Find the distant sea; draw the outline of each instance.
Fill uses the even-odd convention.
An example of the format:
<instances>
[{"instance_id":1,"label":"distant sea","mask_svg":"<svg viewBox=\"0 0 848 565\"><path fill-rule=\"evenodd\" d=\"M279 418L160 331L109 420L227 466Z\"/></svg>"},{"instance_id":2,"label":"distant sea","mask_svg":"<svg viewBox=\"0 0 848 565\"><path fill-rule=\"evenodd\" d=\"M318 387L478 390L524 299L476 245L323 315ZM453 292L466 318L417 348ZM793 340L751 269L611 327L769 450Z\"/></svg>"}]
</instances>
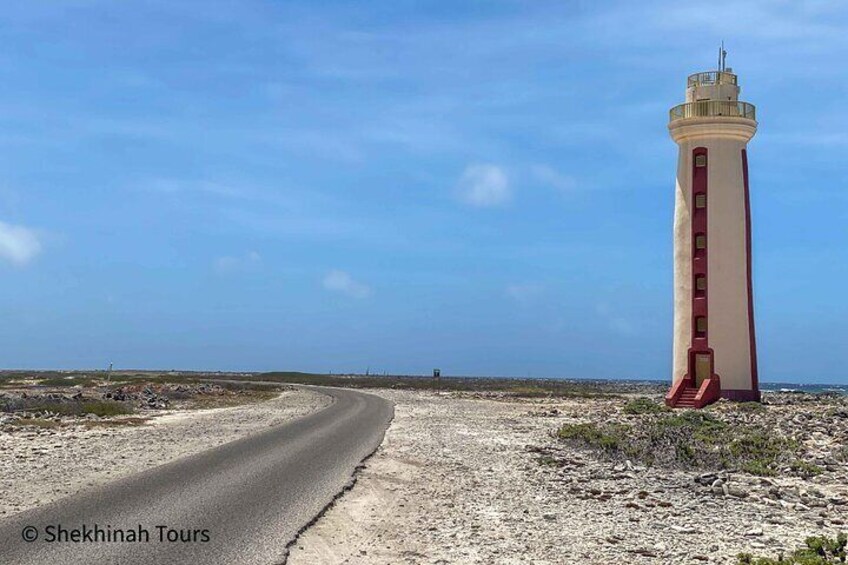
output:
<instances>
[{"instance_id":1,"label":"distant sea","mask_svg":"<svg viewBox=\"0 0 848 565\"><path fill-rule=\"evenodd\" d=\"M844 395L848 395L848 385L826 384L810 384L788 383L762 383L761 381L760 386L761 390L781 392L795 392L818 393L830 392Z\"/></svg>"},{"instance_id":2,"label":"distant sea","mask_svg":"<svg viewBox=\"0 0 848 565\"><path fill-rule=\"evenodd\" d=\"M778 392L819 393L834 393L844 395L848 395L848 385L834 384L812 384L808 383L760 382L759 385L761 390L765 391ZM660 381L648 381L650 382L660 384Z\"/></svg>"},{"instance_id":3,"label":"distant sea","mask_svg":"<svg viewBox=\"0 0 848 565\"><path fill-rule=\"evenodd\" d=\"M834 393L848 396L848 384L823 384L779 382L759 382L760 390L775 392L824 393ZM568 377L478 377L482 378L517 378L563 380L603 384L608 383L615 385L630 384L637 385L658 386L663 387L669 384L667 380L641 379L588 379Z\"/></svg>"}]
</instances>

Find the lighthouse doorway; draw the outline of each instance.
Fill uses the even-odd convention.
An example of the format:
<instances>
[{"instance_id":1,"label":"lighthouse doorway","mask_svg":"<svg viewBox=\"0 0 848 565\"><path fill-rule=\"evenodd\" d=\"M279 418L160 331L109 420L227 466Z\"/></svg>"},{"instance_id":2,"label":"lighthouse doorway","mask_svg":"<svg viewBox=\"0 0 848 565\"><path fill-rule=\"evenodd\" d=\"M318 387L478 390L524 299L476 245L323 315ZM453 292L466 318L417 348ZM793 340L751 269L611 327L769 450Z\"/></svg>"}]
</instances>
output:
<instances>
[{"instance_id":1,"label":"lighthouse doorway","mask_svg":"<svg viewBox=\"0 0 848 565\"><path fill-rule=\"evenodd\" d=\"M710 378L711 374L711 355L708 353L699 353L695 355L695 387L699 389L703 381Z\"/></svg>"}]
</instances>

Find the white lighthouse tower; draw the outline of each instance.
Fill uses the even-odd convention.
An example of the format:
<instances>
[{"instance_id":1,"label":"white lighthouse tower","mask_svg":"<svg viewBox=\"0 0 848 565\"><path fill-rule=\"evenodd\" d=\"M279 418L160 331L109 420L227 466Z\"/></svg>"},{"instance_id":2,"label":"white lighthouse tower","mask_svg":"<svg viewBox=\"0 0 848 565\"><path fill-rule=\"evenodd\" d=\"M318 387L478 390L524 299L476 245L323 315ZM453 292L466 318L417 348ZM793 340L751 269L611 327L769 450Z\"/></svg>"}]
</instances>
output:
<instances>
[{"instance_id":1,"label":"white lighthouse tower","mask_svg":"<svg viewBox=\"0 0 848 565\"><path fill-rule=\"evenodd\" d=\"M679 147L675 201L674 239L674 313L673 384L665 400L669 406L702 407L722 397L734 400L759 400L753 309L751 262L751 220L748 181L747 144L757 130L754 105L738 100L740 90L736 74L725 66L726 52L721 49L718 70L688 76L686 102L670 109L669 132Z\"/></svg>"}]
</instances>

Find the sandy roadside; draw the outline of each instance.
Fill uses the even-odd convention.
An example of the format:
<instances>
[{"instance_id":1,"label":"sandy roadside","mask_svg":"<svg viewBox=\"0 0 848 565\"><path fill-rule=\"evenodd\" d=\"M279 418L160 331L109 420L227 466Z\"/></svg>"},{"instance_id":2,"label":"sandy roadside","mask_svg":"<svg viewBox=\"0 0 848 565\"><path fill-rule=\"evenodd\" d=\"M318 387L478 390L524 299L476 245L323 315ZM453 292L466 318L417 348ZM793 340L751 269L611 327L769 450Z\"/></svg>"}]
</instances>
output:
<instances>
[{"instance_id":1,"label":"sandy roadside","mask_svg":"<svg viewBox=\"0 0 848 565\"><path fill-rule=\"evenodd\" d=\"M695 484L696 473L643 468L601 461L586 452L565 448L550 433L565 422L578 422L590 410L619 410L607 401L579 400L494 401L418 392L371 390L396 402L396 417L381 448L368 462L354 486L293 547L289 565L341 564L384 565L404 563L419 564L735 563L740 550L772 555L797 546L807 536L839 532L848 517L844 469L815 479L764 480L741 474L728 479L738 497ZM530 445L555 450L565 463L561 468L542 465ZM784 500L768 499L767 489L781 489ZM797 503L790 500L791 493L800 493Z\"/></svg>"},{"instance_id":2,"label":"sandy roadside","mask_svg":"<svg viewBox=\"0 0 848 565\"><path fill-rule=\"evenodd\" d=\"M307 414L326 405L329 401L328 396L305 390L290 390L269 401L232 407L206 410L171 411L154 417L149 423L139 426L98 427L89 429L82 425L47 429L31 428L0 432L0 517L4 517L158 465L220 445Z\"/></svg>"}]
</instances>

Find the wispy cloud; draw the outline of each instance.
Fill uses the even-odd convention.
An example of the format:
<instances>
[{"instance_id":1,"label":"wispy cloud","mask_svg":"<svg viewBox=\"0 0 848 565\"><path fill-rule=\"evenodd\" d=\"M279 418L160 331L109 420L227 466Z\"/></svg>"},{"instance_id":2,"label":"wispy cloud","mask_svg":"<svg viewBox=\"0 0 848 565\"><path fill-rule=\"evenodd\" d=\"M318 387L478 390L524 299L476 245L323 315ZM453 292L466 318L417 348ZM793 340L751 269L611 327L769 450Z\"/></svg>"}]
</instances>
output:
<instances>
[{"instance_id":1,"label":"wispy cloud","mask_svg":"<svg viewBox=\"0 0 848 565\"><path fill-rule=\"evenodd\" d=\"M499 166L491 164L474 164L466 167L458 186L460 199L467 204L476 207L490 207L503 205L509 201L512 196L508 177L504 170Z\"/></svg>"},{"instance_id":2,"label":"wispy cloud","mask_svg":"<svg viewBox=\"0 0 848 565\"><path fill-rule=\"evenodd\" d=\"M372 289L367 285L353 279L349 273L339 270L332 270L323 278L323 287L328 291L340 293L356 298L366 298L372 294Z\"/></svg>"},{"instance_id":3,"label":"wispy cloud","mask_svg":"<svg viewBox=\"0 0 848 565\"><path fill-rule=\"evenodd\" d=\"M262 259L260 254L255 251L250 251L241 256L225 256L219 257L214 261L213 266L216 273L223 275L252 269L258 267L261 263Z\"/></svg>"},{"instance_id":4,"label":"wispy cloud","mask_svg":"<svg viewBox=\"0 0 848 565\"><path fill-rule=\"evenodd\" d=\"M10 224L0 221L0 259L5 260L17 266L21 266L25 265L34 259L42 250L42 244L36 231L26 227Z\"/></svg>"}]
</instances>

